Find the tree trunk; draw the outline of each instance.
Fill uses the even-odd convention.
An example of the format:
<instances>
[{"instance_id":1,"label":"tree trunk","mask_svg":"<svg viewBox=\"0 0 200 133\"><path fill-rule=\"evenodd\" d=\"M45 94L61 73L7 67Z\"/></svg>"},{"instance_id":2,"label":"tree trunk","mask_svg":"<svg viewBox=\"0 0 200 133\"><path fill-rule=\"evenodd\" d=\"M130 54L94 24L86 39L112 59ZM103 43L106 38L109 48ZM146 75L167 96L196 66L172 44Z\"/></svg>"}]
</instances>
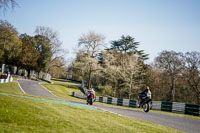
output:
<instances>
[{"instance_id":1,"label":"tree trunk","mask_svg":"<svg viewBox=\"0 0 200 133\"><path fill-rule=\"evenodd\" d=\"M131 99L131 94L129 92L129 99Z\"/></svg>"},{"instance_id":2,"label":"tree trunk","mask_svg":"<svg viewBox=\"0 0 200 133\"><path fill-rule=\"evenodd\" d=\"M114 90L114 97L117 97L117 83L115 81Z\"/></svg>"},{"instance_id":3,"label":"tree trunk","mask_svg":"<svg viewBox=\"0 0 200 133\"><path fill-rule=\"evenodd\" d=\"M89 75L88 80L88 84L87 88L90 89L91 85L91 75L89 73L88 77Z\"/></svg>"},{"instance_id":4,"label":"tree trunk","mask_svg":"<svg viewBox=\"0 0 200 133\"><path fill-rule=\"evenodd\" d=\"M27 74L29 80L30 78L30 74L31 70L30 69L26 70L28 71L28 76Z\"/></svg>"},{"instance_id":5,"label":"tree trunk","mask_svg":"<svg viewBox=\"0 0 200 133\"><path fill-rule=\"evenodd\" d=\"M133 78L133 74L131 74L131 80L129 86L129 99L131 99L132 91L131 93L132 89Z\"/></svg>"},{"instance_id":6,"label":"tree trunk","mask_svg":"<svg viewBox=\"0 0 200 133\"><path fill-rule=\"evenodd\" d=\"M200 104L200 93L198 93L197 96L197 104Z\"/></svg>"},{"instance_id":7,"label":"tree trunk","mask_svg":"<svg viewBox=\"0 0 200 133\"><path fill-rule=\"evenodd\" d=\"M16 75L18 75L19 71L20 68L18 67L17 66Z\"/></svg>"},{"instance_id":8,"label":"tree trunk","mask_svg":"<svg viewBox=\"0 0 200 133\"><path fill-rule=\"evenodd\" d=\"M91 69L90 67L88 78L88 89L91 88L91 72L92 74Z\"/></svg>"},{"instance_id":9,"label":"tree trunk","mask_svg":"<svg viewBox=\"0 0 200 133\"><path fill-rule=\"evenodd\" d=\"M173 76L171 79L171 86L172 98L172 102L176 101L175 100L175 80Z\"/></svg>"},{"instance_id":10,"label":"tree trunk","mask_svg":"<svg viewBox=\"0 0 200 133\"><path fill-rule=\"evenodd\" d=\"M114 97L117 97L117 87L115 85Z\"/></svg>"},{"instance_id":11,"label":"tree trunk","mask_svg":"<svg viewBox=\"0 0 200 133\"><path fill-rule=\"evenodd\" d=\"M129 86L129 99L131 99L131 94L132 84L131 86L132 82Z\"/></svg>"},{"instance_id":12,"label":"tree trunk","mask_svg":"<svg viewBox=\"0 0 200 133\"><path fill-rule=\"evenodd\" d=\"M37 72L37 76L38 80L40 77L39 76L39 72Z\"/></svg>"}]
</instances>

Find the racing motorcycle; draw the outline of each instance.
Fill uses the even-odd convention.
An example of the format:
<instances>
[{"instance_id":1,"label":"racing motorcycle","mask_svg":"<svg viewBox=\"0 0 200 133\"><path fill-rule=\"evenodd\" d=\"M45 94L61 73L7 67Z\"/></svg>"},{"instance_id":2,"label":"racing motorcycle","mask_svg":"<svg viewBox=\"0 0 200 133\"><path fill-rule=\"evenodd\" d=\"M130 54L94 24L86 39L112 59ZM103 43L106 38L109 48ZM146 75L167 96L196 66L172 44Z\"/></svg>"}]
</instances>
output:
<instances>
[{"instance_id":1,"label":"racing motorcycle","mask_svg":"<svg viewBox=\"0 0 200 133\"><path fill-rule=\"evenodd\" d=\"M87 104L93 105L94 101L95 101L95 97L94 94L90 94L87 99Z\"/></svg>"},{"instance_id":2,"label":"racing motorcycle","mask_svg":"<svg viewBox=\"0 0 200 133\"><path fill-rule=\"evenodd\" d=\"M144 110L144 112L149 112L149 111L151 107L152 99L145 95L139 94L138 97L138 103L137 104L139 108L143 108Z\"/></svg>"}]
</instances>

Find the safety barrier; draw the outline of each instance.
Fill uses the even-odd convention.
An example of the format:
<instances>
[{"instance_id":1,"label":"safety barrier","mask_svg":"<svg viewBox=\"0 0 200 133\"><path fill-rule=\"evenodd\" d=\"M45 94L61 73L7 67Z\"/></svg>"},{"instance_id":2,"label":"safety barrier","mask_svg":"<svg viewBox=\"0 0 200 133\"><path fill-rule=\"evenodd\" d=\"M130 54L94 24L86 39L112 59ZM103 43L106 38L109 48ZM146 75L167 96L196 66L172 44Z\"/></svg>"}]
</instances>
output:
<instances>
[{"instance_id":1,"label":"safety barrier","mask_svg":"<svg viewBox=\"0 0 200 133\"><path fill-rule=\"evenodd\" d=\"M198 104L188 104L177 102L159 101L152 101L152 104L151 109L154 110L166 111L169 112L178 113L191 115L200 116L200 105ZM96 100L95 101L104 103L116 105L121 106L123 106L135 108L137 107L137 101L135 100L124 99L108 97L103 97L95 96ZM84 94L80 93L72 92L72 96L84 99L86 99L86 96Z\"/></svg>"},{"instance_id":2,"label":"safety barrier","mask_svg":"<svg viewBox=\"0 0 200 133\"><path fill-rule=\"evenodd\" d=\"M72 96L77 97L82 99L86 99L86 96L84 94L80 93L72 92Z\"/></svg>"},{"instance_id":3,"label":"safety barrier","mask_svg":"<svg viewBox=\"0 0 200 133\"><path fill-rule=\"evenodd\" d=\"M161 107L161 111L173 112L172 111L172 102L162 101Z\"/></svg>"},{"instance_id":4,"label":"safety barrier","mask_svg":"<svg viewBox=\"0 0 200 133\"><path fill-rule=\"evenodd\" d=\"M177 113L183 113L184 115L185 111L185 103L173 102L172 107L172 112Z\"/></svg>"},{"instance_id":5,"label":"safety barrier","mask_svg":"<svg viewBox=\"0 0 200 133\"><path fill-rule=\"evenodd\" d=\"M155 110L161 110L161 108L162 102L160 101L153 101L152 104L152 109Z\"/></svg>"},{"instance_id":6,"label":"safety barrier","mask_svg":"<svg viewBox=\"0 0 200 133\"><path fill-rule=\"evenodd\" d=\"M0 83L4 83L13 82L13 78L9 73L8 76L4 75L1 75L0 79ZM2 77L2 78L1 79L1 77Z\"/></svg>"},{"instance_id":7,"label":"safety barrier","mask_svg":"<svg viewBox=\"0 0 200 133\"><path fill-rule=\"evenodd\" d=\"M186 104L185 107L185 114L193 115L198 116L200 116L200 105L198 104Z\"/></svg>"}]
</instances>

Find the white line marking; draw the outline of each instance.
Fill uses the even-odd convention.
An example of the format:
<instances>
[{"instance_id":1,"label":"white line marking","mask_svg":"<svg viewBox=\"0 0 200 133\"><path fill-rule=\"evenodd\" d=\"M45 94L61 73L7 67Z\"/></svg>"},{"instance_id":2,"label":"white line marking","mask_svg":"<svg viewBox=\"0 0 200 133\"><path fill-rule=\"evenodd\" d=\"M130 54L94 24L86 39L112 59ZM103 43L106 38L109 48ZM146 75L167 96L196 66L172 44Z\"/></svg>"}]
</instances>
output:
<instances>
[{"instance_id":1,"label":"white line marking","mask_svg":"<svg viewBox=\"0 0 200 133\"><path fill-rule=\"evenodd\" d=\"M25 92L22 88L18 81L17 82L19 87L24 94L27 94Z\"/></svg>"},{"instance_id":2,"label":"white line marking","mask_svg":"<svg viewBox=\"0 0 200 133\"><path fill-rule=\"evenodd\" d=\"M60 98L54 94L49 90L48 89L41 85L41 83L38 83L38 84L50 93L56 97L57 97Z\"/></svg>"}]
</instances>

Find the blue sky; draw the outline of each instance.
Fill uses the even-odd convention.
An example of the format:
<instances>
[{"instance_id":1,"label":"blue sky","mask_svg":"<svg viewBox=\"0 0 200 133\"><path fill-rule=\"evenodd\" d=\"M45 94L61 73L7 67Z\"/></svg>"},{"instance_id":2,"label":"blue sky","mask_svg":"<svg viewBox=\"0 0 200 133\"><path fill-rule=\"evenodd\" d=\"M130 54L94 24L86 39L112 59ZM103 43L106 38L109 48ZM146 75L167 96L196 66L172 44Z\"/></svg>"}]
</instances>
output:
<instances>
[{"instance_id":1,"label":"blue sky","mask_svg":"<svg viewBox=\"0 0 200 133\"><path fill-rule=\"evenodd\" d=\"M33 36L36 26L47 26L57 31L58 31L60 39L64 48L68 49L70 53L69 56L73 56L73 48L75 48L78 42L78 38L84 33L91 31L103 34L106 38L105 42L109 45L109 42L113 40L118 40L123 35L129 35L135 38L136 42L140 42L139 50L144 50L148 54L150 58L149 62L153 61L158 54L164 50L173 50L179 52L200 51L200 0L16 0L20 7L16 7L14 11L8 10L5 15L0 14L0 19L6 20L16 27L19 33L26 33Z\"/></svg>"}]
</instances>

